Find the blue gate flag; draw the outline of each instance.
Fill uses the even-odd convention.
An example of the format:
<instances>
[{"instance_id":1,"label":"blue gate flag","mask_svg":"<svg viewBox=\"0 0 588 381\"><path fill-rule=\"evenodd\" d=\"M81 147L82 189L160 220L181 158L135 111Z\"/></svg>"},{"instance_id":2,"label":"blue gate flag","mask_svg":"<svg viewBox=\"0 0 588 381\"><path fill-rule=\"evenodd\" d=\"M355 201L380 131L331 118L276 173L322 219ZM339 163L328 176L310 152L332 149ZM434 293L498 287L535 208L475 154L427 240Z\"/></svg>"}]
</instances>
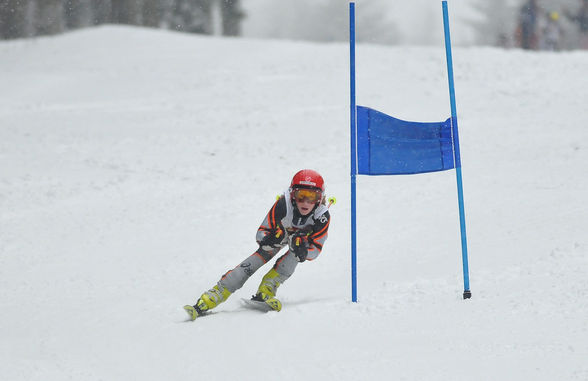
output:
<instances>
[{"instance_id":1,"label":"blue gate flag","mask_svg":"<svg viewBox=\"0 0 588 381\"><path fill-rule=\"evenodd\" d=\"M457 112L455 92L447 0L442 0L442 5L450 104L451 108L451 118L443 122L435 123L424 123L403 121L367 107L357 106L356 102L355 21L355 4L352 0L349 5L350 87L350 164L351 244L351 287L352 301L357 303L357 226L356 179L357 175L389 175L412 174L447 170L455 168L456 177L462 253L464 290L463 299L471 299L465 217Z\"/></svg>"},{"instance_id":2,"label":"blue gate flag","mask_svg":"<svg viewBox=\"0 0 588 381\"><path fill-rule=\"evenodd\" d=\"M404 121L367 107L357 106L357 150L358 174L369 175L390 175L413 174L440 171L454 168L454 156L451 126L451 117L443 122L424 123Z\"/></svg>"}]
</instances>

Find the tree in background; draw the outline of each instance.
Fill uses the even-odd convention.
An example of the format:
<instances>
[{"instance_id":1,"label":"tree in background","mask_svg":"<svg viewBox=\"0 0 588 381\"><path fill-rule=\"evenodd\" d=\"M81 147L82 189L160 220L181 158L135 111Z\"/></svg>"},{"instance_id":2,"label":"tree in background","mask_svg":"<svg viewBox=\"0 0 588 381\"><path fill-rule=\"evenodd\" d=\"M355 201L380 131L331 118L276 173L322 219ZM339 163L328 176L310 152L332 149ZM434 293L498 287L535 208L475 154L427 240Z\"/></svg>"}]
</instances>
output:
<instances>
[{"instance_id":1,"label":"tree in background","mask_svg":"<svg viewBox=\"0 0 588 381\"><path fill-rule=\"evenodd\" d=\"M239 36L241 33L241 21L244 17L244 14L240 6L240 0L220 0L221 15L222 23L222 34L225 36Z\"/></svg>"},{"instance_id":2,"label":"tree in background","mask_svg":"<svg viewBox=\"0 0 588 381\"><path fill-rule=\"evenodd\" d=\"M33 23L35 35L50 35L60 33L65 30L64 15L64 4L63 0L37 0L34 4L34 21Z\"/></svg>"},{"instance_id":3,"label":"tree in background","mask_svg":"<svg viewBox=\"0 0 588 381\"><path fill-rule=\"evenodd\" d=\"M31 36L54 34L69 30L108 23L138 25L160 28L168 28L189 33L212 34L216 31L213 22L213 11L217 11L220 16L220 24L217 28L222 35L235 36L241 35L241 25L244 14L241 8L241 0L0 0L0 39L17 38Z\"/></svg>"},{"instance_id":4,"label":"tree in background","mask_svg":"<svg viewBox=\"0 0 588 381\"><path fill-rule=\"evenodd\" d=\"M26 37L27 35L27 12L29 8L29 0L0 0L0 38L5 39L10 39Z\"/></svg>"},{"instance_id":5,"label":"tree in background","mask_svg":"<svg viewBox=\"0 0 588 381\"><path fill-rule=\"evenodd\" d=\"M111 2L111 6L112 14L111 22L115 23L133 25L141 25L142 19L142 4L141 0L116 0Z\"/></svg>"},{"instance_id":6,"label":"tree in background","mask_svg":"<svg viewBox=\"0 0 588 381\"><path fill-rule=\"evenodd\" d=\"M91 25L98 25L111 22L112 9L111 4L111 0L91 0L90 7L91 5L91 14L92 16L91 21Z\"/></svg>"},{"instance_id":7,"label":"tree in background","mask_svg":"<svg viewBox=\"0 0 588 381\"><path fill-rule=\"evenodd\" d=\"M165 10L165 6L161 0L143 0L142 9L142 25L157 28L162 26L164 17Z\"/></svg>"},{"instance_id":8,"label":"tree in background","mask_svg":"<svg viewBox=\"0 0 588 381\"><path fill-rule=\"evenodd\" d=\"M184 32L204 34L213 34L212 13L213 0L174 0L171 13L171 29Z\"/></svg>"},{"instance_id":9,"label":"tree in background","mask_svg":"<svg viewBox=\"0 0 588 381\"><path fill-rule=\"evenodd\" d=\"M64 9L65 25L68 30L72 29L81 28L86 26L91 25L92 16L91 1L89 0L64 0Z\"/></svg>"}]
</instances>

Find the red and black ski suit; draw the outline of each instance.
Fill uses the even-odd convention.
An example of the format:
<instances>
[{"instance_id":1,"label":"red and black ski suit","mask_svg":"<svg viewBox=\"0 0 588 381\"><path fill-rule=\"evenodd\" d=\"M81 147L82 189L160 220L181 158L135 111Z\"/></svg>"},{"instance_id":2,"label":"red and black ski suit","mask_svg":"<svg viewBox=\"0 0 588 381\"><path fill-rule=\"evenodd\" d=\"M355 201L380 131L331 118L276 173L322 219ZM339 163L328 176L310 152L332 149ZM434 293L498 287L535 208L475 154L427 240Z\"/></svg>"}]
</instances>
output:
<instances>
[{"instance_id":1,"label":"red and black ski suit","mask_svg":"<svg viewBox=\"0 0 588 381\"><path fill-rule=\"evenodd\" d=\"M293 200L291 200L289 192L285 192L274 204L258 229L256 240L260 247L251 255L236 267L225 274L218 283L220 289L225 288L232 293L241 288L248 279L262 266L271 260L282 248L289 246L288 251L278 258L273 267L279 274L279 282L282 283L293 274L300 260L290 248L291 241L296 232L302 230L306 233L304 237L308 244L308 250L305 260L311 261L317 258L320 253L327 238L330 219L330 215L324 200L320 203L306 216L301 215ZM284 232L282 241L275 245L269 246L261 246L262 240L269 234L274 233L279 229Z\"/></svg>"}]
</instances>

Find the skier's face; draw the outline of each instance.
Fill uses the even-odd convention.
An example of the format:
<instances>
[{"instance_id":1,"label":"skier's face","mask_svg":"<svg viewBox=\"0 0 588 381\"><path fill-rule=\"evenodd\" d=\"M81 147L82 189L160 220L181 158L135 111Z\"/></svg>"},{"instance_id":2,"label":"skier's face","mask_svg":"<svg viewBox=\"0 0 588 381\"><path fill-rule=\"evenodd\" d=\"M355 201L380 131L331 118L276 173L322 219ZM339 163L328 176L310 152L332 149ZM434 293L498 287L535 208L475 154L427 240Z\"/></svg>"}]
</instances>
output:
<instances>
[{"instance_id":1,"label":"skier's face","mask_svg":"<svg viewBox=\"0 0 588 381\"><path fill-rule=\"evenodd\" d=\"M314 208L321 196L321 192L315 189L301 188L303 189L295 189L293 193L294 198L299 212L304 216L309 214Z\"/></svg>"},{"instance_id":2,"label":"skier's face","mask_svg":"<svg viewBox=\"0 0 588 381\"><path fill-rule=\"evenodd\" d=\"M301 200L297 200L296 203L298 210L303 216L308 215L313 209L316 203L307 199L303 199Z\"/></svg>"}]
</instances>

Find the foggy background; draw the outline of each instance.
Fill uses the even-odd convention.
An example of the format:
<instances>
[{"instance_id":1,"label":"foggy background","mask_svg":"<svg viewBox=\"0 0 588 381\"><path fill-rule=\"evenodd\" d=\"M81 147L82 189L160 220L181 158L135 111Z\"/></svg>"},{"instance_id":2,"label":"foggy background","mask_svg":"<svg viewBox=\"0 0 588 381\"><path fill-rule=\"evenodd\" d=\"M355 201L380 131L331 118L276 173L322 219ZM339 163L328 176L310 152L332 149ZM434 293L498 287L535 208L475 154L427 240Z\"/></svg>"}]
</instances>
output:
<instances>
[{"instance_id":1,"label":"foggy background","mask_svg":"<svg viewBox=\"0 0 588 381\"><path fill-rule=\"evenodd\" d=\"M136 25L174 30L182 32L255 38L273 38L327 42L346 41L348 37L348 0L305 0L287 1L265 0L0 0L0 39L24 38L58 33L107 23ZM439 33L442 22L440 0L357 0L357 41L384 44L428 45L438 44L443 34ZM517 27L520 27L521 8L527 0L449 0L454 45L468 46L475 45L498 46L507 48L520 46L521 42L517 39ZM570 17L578 13L583 0L538 0L541 12L537 17L536 33L539 38L550 19L557 22L558 47L554 50L574 49L581 46L580 23Z\"/></svg>"}]
</instances>

